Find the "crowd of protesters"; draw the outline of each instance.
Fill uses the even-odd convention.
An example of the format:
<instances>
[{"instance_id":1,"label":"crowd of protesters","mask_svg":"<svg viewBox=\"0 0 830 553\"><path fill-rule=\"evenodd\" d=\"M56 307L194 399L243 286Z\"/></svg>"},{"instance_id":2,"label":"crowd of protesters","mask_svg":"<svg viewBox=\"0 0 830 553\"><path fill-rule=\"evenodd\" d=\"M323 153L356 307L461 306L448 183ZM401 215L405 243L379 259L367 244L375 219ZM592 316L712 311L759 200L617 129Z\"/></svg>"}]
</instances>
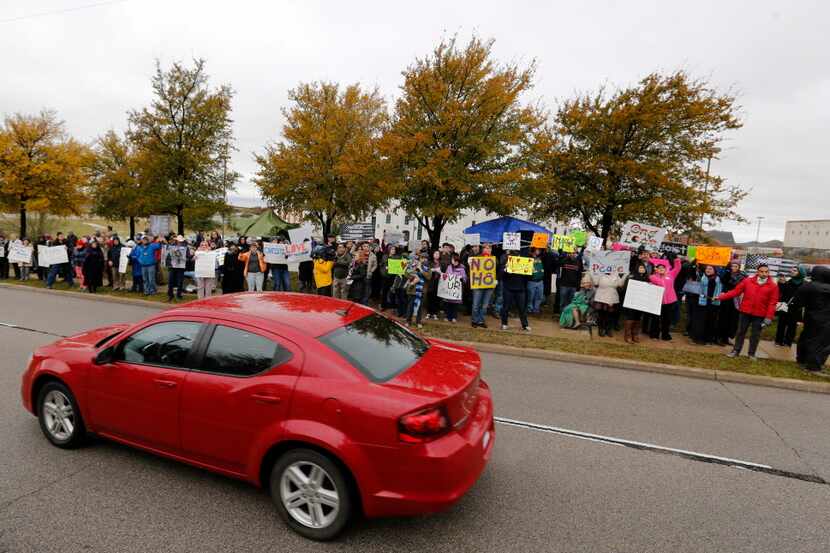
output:
<instances>
[{"instance_id":1,"label":"crowd of protesters","mask_svg":"<svg viewBox=\"0 0 830 553\"><path fill-rule=\"evenodd\" d=\"M311 258L299 263L297 291L325 295L365 304L373 303L409 324L421 327L423 318L457 323L460 311L470 316L472 327L487 328L487 315L495 317L503 330L510 328L510 318L516 316L522 331L531 331L527 314L551 313L564 329L596 327L601 337L622 330L625 343L639 343L642 335L654 340L672 340L672 329L681 331L696 344L732 345L729 356L739 356L749 333L748 356L755 360L762 328L777 319L776 345L792 346L799 322L808 321L830 317L830 276L821 272L810 297L798 293L805 283L805 274L799 267L775 281L764 264L752 276L745 274L736 262L725 268L701 265L692 259L640 249L632 252L628 274L591 274L583 264L584 250L569 252L524 247L520 255L533 258L532 274L515 274L506 270L508 256L519 252L504 252L499 244L468 245L459 251L450 242L433 251L428 241L405 244L385 244L379 240L337 242L332 236L324 243L313 243ZM152 236L148 232L123 243L110 229L80 238L73 234L39 237L34 244L31 263L8 263L6 257L10 241L0 235L0 279L8 278L11 266L17 279L40 278L50 289L58 279L94 294L103 286L153 296L166 282L168 302L183 298L187 282L200 298L243 291L292 291L292 284L287 263L267 263L263 242L287 242L287 236L223 239L218 232L199 233L189 241L180 235ZM632 279L664 288L659 315L622 307ZM495 288L471 288L469 258L493 257L497 265ZM213 278L195 277L194 260L198 252L209 252L224 247ZM37 245L66 246L68 262L48 267L38 266ZM813 370L823 365L830 348L814 340L814 345L803 348L799 361ZM441 275L455 275L463 285L463 296L455 301L438 297ZM124 247L130 248L127 273L118 272ZM390 260L403 260L405 269L400 275L390 272ZM829 340L825 329L812 324L810 332ZM172 258L175 252L184 257L176 263ZM19 243L30 246L28 238Z\"/></svg>"}]
</instances>

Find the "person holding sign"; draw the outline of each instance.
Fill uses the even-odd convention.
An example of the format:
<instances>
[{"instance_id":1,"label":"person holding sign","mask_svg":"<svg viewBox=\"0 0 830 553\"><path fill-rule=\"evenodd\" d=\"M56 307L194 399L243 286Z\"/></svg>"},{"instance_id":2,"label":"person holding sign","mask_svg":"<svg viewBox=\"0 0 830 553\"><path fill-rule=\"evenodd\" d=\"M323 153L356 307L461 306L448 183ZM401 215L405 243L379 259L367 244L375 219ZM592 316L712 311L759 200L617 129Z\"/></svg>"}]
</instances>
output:
<instances>
[{"instance_id":1,"label":"person holding sign","mask_svg":"<svg viewBox=\"0 0 830 553\"><path fill-rule=\"evenodd\" d=\"M449 276L455 276L460 279L462 283L467 281L467 274L462 264L458 253L453 253L451 259L450 265L446 269L444 273ZM463 301L460 299L444 299L445 311L447 321L453 323L457 322L457 316L458 306Z\"/></svg>"},{"instance_id":2,"label":"person holding sign","mask_svg":"<svg viewBox=\"0 0 830 553\"><path fill-rule=\"evenodd\" d=\"M59 274L62 275L69 287L72 287L74 283L74 274L68 262L58 264L49 265L49 271L47 277L47 288L51 290ZM69 254L69 246L66 239L64 237L63 233L58 232L55 240L51 243L50 247L61 246L67 249L67 257Z\"/></svg>"},{"instance_id":3,"label":"person holding sign","mask_svg":"<svg viewBox=\"0 0 830 553\"><path fill-rule=\"evenodd\" d=\"M628 308L623 308L624 326L624 339L626 343L639 343L639 338L642 318L645 312L636 309ZM624 304L625 297L629 284L632 280L644 283L649 283L649 276L646 265L640 261L629 274L624 283L620 295L620 303Z\"/></svg>"},{"instance_id":4,"label":"person holding sign","mask_svg":"<svg viewBox=\"0 0 830 553\"><path fill-rule=\"evenodd\" d=\"M675 288L674 283L682 267L682 263L680 259L675 257L671 269L669 269L669 261L661 259L652 259L651 262L655 269L655 273L650 276L650 283L664 287L663 299L660 317L660 324L652 326L650 336L653 339L661 338L665 341L673 340L670 331L673 314L678 300Z\"/></svg>"},{"instance_id":5,"label":"person holding sign","mask_svg":"<svg viewBox=\"0 0 830 553\"><path fill-rule=\"evenodd\" d=\"M104 260L104 256L97 240L93 239L89 243L83 258L82 272L83 274L83 281L89 293L96 293L98 288L103 286Z\"/></svg>"},{"instance_id":6,"label":"person holding sign","mask_svg":"<svg viewBox=\"0 0 830 553\"><path fill-rule=\"evenodd\" d=\"M719 295L716 299L720 301L729 300L742 294L743 298L739 308L739 322L733 350L727 355L734 358L740 355L747 332L751 328L750 341L748 355L754 361L759 342L762 327L767 326L771 323L775 315L775 308L779 298L778 285L769 277L769 268L765 263L758 266L756 275L742 280L733 290Z\"/></svg>"},{"instance_id":7,"label":"person holding sign","mask_svg":"<svg viewBox=\"0 0 830 553\"><path fill-rule=\"evenodd\" d=\"M717 339L718 317L721 302L717 298L722 292L722 284L712 265L706 265L704 272L698 283L697 304L692 311L692 323L690 335L695 343L699 345L707 345L715 343Z\"/></svg>"},{"instance_id":8,"label":"person holding sign","mask_svg":"<svg viewBox=\"0 0 830 553\"><path fill-rule=\"evenodd\" d=\"M19 280L25 281L29 280L29 276L32 265L32 259L30 255L30 262L19 262L18 264L20 275ZM26 248L32 247L28 238L22 238L22 246Z\"/></svg>"},{"instance_id":9,"label":"person holding sign","mask_svg":"<svg viewBox=\"0 0 830 553\"><path fill-rule=\"evenodd\" d=\"M118 291L125 287L126 272L120 272L121 258L121 252L123 247L118 236L112 236L112 244L107 253L107 266L112 270L112 278L111 282L113 291Z\"/></svg>"},{"instance_id":10,"label":"person holding sign","mask_svg":"<svg viewBox=\"0 0 830 553\"><path fill-rule=\"evenodd\" d=\"M473 327L487 328L485 320L485 315L495 288L497 284L496 277L496 259L492 254L492 247L485 243L480 256L468 258L470 269L470 283L472 294L472 306L471 323Z\"/></svg>"},{"instance_id":11,"label":"person holding sign","mask_svg":"<svg viewBox=\"0 0 830 553\"><path fill-rule=\"evenodd\" d=\"M197 289L197 298L200 299L211 297L215 288L216 278L215 279L216 256L210 253L211 251L211 243L204 239L199 245L196 254L197 258L206 256L210 258L209 263L213 264L214 277L202 277L197 275L195 278Z\"/></svg>"},{"instance_id":12,"label":"person holding sign","mask_svg":"<svg viewBox=\"0 0 830 553\"><path fill-rule=\"evenodd\" d=\"M597 322L598 332L600 336L613 337L612 314L616 312L620 299L618 290L624 285L623 273L613 274L609 272L603 274L593 274L592 278L595 289L595 294L592 307L593 307L597 316Z\"/></svg>"},{"instance_id":13,"label":"person holding sign","mask_svg":"<svg viewBox=\"0 0 830 553\"><path fill-rule=\"evenodd\" d=\"M530 275L517 272L511 272L510 257L506 252L501 259L505 267L502 279L502 303L500 315L501 321L501 330L508 330L508 321L510 310L514 305L517 308L523 332L529 332L530 328L527 318L527 283L530 279ZM513 267L518 269L519 265L514 262ZM532 272L532 261L531 263L531 274Z\"/></svg>"},{"instance_id":14,"label":"person holding sign","mask_svg":"<svg viewBox=\"0 0 830 553\"><path fill-rule=\"evenodd\" d=\"M527 312L533 314L539 314L541 311L541 305L544 298L544 276L545 278L544 264L540 256L540 250L532 247L530 255L533 261L531 277L527 282Z\"/></svg>"}]
</instances>

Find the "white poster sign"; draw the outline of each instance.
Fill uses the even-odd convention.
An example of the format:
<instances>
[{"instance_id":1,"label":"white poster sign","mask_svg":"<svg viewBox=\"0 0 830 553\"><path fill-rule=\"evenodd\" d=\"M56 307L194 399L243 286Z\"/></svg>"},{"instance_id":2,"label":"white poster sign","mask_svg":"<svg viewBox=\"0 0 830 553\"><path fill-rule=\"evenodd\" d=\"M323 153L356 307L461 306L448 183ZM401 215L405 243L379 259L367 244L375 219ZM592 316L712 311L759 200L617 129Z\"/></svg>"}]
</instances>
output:
<instances>
[{"instance_id":1,"label":"white poster sign","mask_svg":"<svg viewBox=\"0 0 830 553\"><path fill-rule=\"evenodd\" d=\"M49 267L48 256L46 252L48 250L48 246L44 245L38 245L37 249L38 255L38 263L39 267L45 268Z\"/></svg>"},{"instance_id":2,"label":"white poster sign","mask_svg":"<svg viewBox=\"0 0 830 553\"><path fill-rule=\"evenodd\" d=\"M517 251L521 249L521 234L517 233L505 232L503 235L503 249L507 251Z\"/></svg>"},{"instance_id":3,"label":"white poster sign","mask_svg":"<svg viewBox=\"0 0 830 553\"><path fill-rule=\"evenodd\" d=\"M384 242L387 244L392 244L397 245L405 242L404 238L404 234L402 232L394 231L386 231L384 235Z\"/></svg>"},{"instance_id":4,"label":"white poster sign","mask_svg":"<svg viewBox=\"0 0 830 553\"><path fill-rule=\"evenodd\" d=\"M464 234L464 241L465 245L480 245L480 233L472 233L468 234Z\"/></svg>"},{"instance_id":5,"label":"white poster sign","mask_svg":"<svg viewBox=\"0 0 830 553\"><path fill-rule=\"evenodd\" d=\"M622 234L619 242L632 248L637 249L642 245L649 251L659 251L660 246L666 235L666 230L662 228L641 223L627 222L623 228Z\"/></svg>"},{"instance_id":6,"label":"white poster sign","mask_svg":"<svg viewBox=\"0 0 830 553\"><path fill-rule=\"evenodd\" d=\"M182 269L186 268L187 254L187 246L168 246L167 251L170 258L170 264L171 268Z\"/></svg>"},{"instance_id":7,"label":"white poster sign","mask_svg":"<svg viewBox=\"0 0 830 553\"><path fill-rule=\"evenodd\" d=\"M163 236L169 234L172 228L172 215L150 215L149 219L150 221L150 234L157 236Z\"/></svg>"},{"instance_id":8,"label":"white poster sign","mask_svg":"<svg viewBox=\"0 0 830 553\"><path fill-rule=\"evenodd\" d=\"M602 237L592 236L588 238L586 249L588 251L599 251L602 249L603 241Z\"/></svg>"},{"instance_id":9,"label":"white poster sign","mask_svg":"<svg viewBox=\"0 0 830 553\"><path fill-rule=\"evenodd\" d=\"M267 263L276 264L286 264L285 245L281 243L271 242L265 242L263 245L263 252Z\"/></svg>"},{"instance_id":10,"label":"white poster sign","mask_svg":"<svg viewBox=\"0 0 830 553\"><path fill-rule=\"evenodd\" d=\"M589 270L591 274L595 275L608 274L622 274L626 275L629 273L630 255L629 251L598 251L594 252L586 252L585 256L586 262L586 270Z\"/></svg>"},{"instance_id":11,"label":"white poster sign","mask_svg":"<svg viewBox=\"0 0 830 553\"><path fill-rule=\"evenodd\" d=\"M41 262L45 263L50 266L53 265L68 263L68 253L66 247L61 245L46 248L43 252L43 258Z\"/></svg>"},{"instance_id":12,"label":"white poster sign","mask_svg":"<svg viewBox=\"0 0 830 553\"><path fill-rule=\"evenodd\" d=\"M456 275L450 275L443 273L439 281L438 286L437 295L443 299L460 301L462 299L463 287L461 278Z\"/></svg>"},{"instance_id":13,"label":"white poster sign","mask_svg":"<svg viewBox=\"0 0 830 553\"><path fill-rule=\"evenodd\" d=\"M119 259L118 272L122 274L126 273L128 268L129 257L133 249L129 247L122 247L119 254Z\"/></svg>"},{"instance_id":14,"label":"white poster sign","mask_svg":"<svg viewBox=\"0 0 830 553\"><path fill-rule=\"evenodd\" d=\"M656 315L660 315L664 290L663 287L640 281L634 280L629 280L626 291L623 307L629 309L650 313Z\"/></svg>"},{"instance_id":15,"label":"white poster sign","mask_svg":"<svg viewBox=\"0 0 830 553\"><path fill-rule=\"evenodd\" d=\"M289 237L291 243L295 244L299 244L307 240L311 242L313 227L307 224L297 228L288 230Z\"/></svg>"},{"instance_id":16,"label":"white poster sign","mask_svg":"<svg viewBox=\"0 0 830 553\"><path fill-rule=\"evenodd\" d=\"M203 252L197 252L195 256L195 265L194 270L196 278L215 278L216 274L217 255L216 255L215 251Z\"/></svg>"},{"instance_id":17,"label":"white poster sign","mask_svg":"<svg viewBox=\"0 0 830 553\"><path fill-rule=\"evenodd\" d=\"M297 263L310 260L312 242L308 240L300 243L285 244L285 256L288 263Z\"/></svg>"},{"instance_id":18,"label":"white poster sign","mask_svg":"<svg viewBox=\"0 0 830 553\"><path fill-rule=\"evenodd\" d=\"M19 243L11 243L9 248L8 263L31 263L31 260L33 252L33 246L24 246Z\"/></svg>"}]
</instances>

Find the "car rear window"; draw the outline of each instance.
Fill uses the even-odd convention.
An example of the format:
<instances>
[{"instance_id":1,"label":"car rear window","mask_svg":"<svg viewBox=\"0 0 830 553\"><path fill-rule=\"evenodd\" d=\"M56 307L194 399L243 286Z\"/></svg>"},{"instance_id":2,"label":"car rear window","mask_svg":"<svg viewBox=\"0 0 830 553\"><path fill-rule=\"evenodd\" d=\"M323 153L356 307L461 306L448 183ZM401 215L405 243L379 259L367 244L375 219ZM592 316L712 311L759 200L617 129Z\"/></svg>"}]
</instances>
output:
<instances>
[{"instance_id":1,"label":"car rear window","mask_svg":"<svg viewBox=\"0 0 830 553\"><path fill-rule=\"evenodd\" d=\"M320 341L338 353L373 382L385 382L399 374L415 363L429 348L428 343L401 325L379 314L375 313L362 318L321 337Z\"/></svg>"}]
</instances>

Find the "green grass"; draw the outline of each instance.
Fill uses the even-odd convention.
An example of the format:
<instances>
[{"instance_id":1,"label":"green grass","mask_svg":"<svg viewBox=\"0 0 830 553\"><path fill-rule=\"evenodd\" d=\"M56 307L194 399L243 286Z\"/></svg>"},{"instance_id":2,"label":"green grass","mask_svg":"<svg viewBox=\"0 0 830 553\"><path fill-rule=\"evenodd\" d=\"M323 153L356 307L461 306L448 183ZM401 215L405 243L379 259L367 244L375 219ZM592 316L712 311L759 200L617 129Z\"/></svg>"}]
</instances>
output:
<instances>
[{"instance_id":1,"label":"green grass","mask_svg":"<svg viewBox=\"0 0 830 553\"><path fill-rule=\"evenodd\" d=\"M794 362L766 359L760 359L754 362L745 357L731 359L720 353L699 352L676 349L671 350L651 348L645 342L637 345L610 343L598 340L575 340L517 333L517 332L476 329L467 326L425 322L425 333L434 337L451 340L503 345L521 348L530 348L654 363L737 372L748 374L812 381L830 381L830 376L817 375L800 369Z\"/></svg>"}]
</instances>

